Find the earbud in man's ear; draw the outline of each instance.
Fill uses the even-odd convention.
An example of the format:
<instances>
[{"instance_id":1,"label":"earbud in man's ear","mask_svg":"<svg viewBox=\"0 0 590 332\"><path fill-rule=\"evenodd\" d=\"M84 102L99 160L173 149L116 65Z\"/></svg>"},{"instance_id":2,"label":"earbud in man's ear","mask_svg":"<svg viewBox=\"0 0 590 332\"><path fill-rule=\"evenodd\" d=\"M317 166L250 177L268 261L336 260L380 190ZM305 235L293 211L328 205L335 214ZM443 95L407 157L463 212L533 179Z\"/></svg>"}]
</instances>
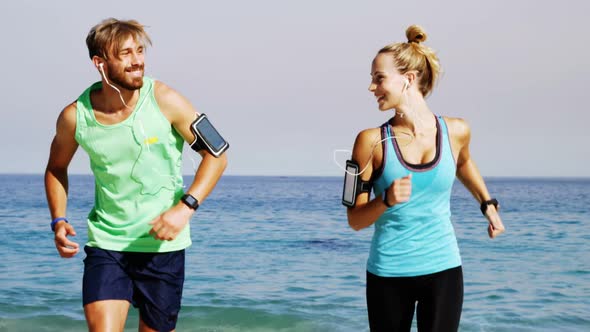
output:
<instances>
[{"instance_id":1,"label":"earbud in man's ear","mask_svg":"<svg viewBox=\"0 0 590 332\"><path fill-rule=\"evenodd\" d=\"M106 74L104 70L104 63L101 62L98 64L99 74L106 79Z\"/></svg>"},{"instance_id":2,"label":"earbud in man's ear","mask_svg":"<svg viewBox=\"0 0 590 332\"><path fill-rule=\"evenodd\" d=\"M410 85L408 78L404 78L404 85L403 90L407 90L405 89L409 88L409 83Z\"/></svg>"}]
</instances>

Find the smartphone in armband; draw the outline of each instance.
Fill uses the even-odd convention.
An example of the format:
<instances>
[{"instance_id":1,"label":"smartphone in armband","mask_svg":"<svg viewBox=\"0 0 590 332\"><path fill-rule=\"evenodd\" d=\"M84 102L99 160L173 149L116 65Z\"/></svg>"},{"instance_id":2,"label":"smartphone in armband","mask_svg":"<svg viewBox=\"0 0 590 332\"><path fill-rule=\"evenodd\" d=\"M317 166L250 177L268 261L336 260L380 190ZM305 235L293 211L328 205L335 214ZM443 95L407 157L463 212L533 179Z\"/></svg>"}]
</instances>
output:
<instances>
[{"instance_id":1,"label":"smartphone in armband","mask_svg":"<svg viewBox=\"0 0 590 332\"><path fill-rule=\"evenodd\" d=\"M354 207L356 203L356 199L359 194L365 193L369 193L369 196L372 188L372 182L368 181L362 181L359 171L360 166L357 162L350 160L346 160L346 170L344 180L342 200L342 204L348 207Z\"/></svg>"},{"instance_id":2,"label":"smartphone in armband","mask_svg":"<svg viewBox=\"0 0 590 332\"><path fill-rule=\"evenodd\" d=\"M347 159L346 164L346 171L344 176L344 180L342 200L342 204L348 207L354 207L356 202L357 191L359 172L359 165L355 162Z\"/></svg>"},{"instance_id":3,"label":"smartphone in armband","mask_svg":"<svg viewBox=\"0 0 590 332\"><path fill-rule=\"evenodd\" d=\"M191 143L191 147L196 150L205 149L209 151L213 156L218 157L228 149L229 145L223 138L211 123L205 114L201 113L191 125L191 130L195 136L195 141Z\"/></svg>"}]
</instances>

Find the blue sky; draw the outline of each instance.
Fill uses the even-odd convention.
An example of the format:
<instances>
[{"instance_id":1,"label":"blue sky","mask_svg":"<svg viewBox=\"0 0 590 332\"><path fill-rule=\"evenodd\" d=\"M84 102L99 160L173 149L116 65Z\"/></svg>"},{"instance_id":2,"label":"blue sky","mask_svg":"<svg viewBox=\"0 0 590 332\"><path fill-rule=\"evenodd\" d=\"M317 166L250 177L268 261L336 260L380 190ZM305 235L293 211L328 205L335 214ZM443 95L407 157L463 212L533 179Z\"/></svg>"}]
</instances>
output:
<instances>
[{"instance_id":1,"label":"blue sky","mask_svg":"<svg viewBox=\"0 0 590 332\"><path fill-rule=\"evenodd\" d=\"M379 112L373 96L367 91L371 61L377 50L390 42L405 41L405 28L412 24L421 24L429 35L428 45L436 49L445 73L428 101L434 113L465 118L472 127L472 155L484 176L590 176L590 131L586 129L590 116L582 99L590 77L587 36L590 26L586 17L590 7L587 1L544 2L532 1L375 1L168 1L108 1L96 2L68 1L5 1L0 4L0 36L3 42L0 111L4 120L0 124L0 173L43 173L58 112L99 77L88 58L84 40L89 28L106 17L133 18L146 25L153 42L146 56L146 73L170 85L190 99L198 110L207 114L231 144L227 175L304 175L341 176L342 172L333 162L332 154L334 149L350 149L359 130L383 124L392 114ZM89 173L87 155L79 148L69 173ZM192 162L186 157L184 172L191 173Z\"/></svg>"}]
</instances>

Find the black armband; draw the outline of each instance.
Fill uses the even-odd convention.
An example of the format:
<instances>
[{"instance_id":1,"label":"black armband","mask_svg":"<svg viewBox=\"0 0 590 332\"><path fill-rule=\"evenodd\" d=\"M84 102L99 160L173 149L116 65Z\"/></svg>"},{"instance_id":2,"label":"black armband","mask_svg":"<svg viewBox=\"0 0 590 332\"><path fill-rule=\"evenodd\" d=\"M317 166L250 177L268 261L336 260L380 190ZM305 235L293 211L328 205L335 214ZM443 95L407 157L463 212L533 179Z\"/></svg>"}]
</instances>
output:
<instances>
[{"instance_id":1,"label":"black armband","mask_svg":"<svg viewBox=\"0 0 590 332\"><path fill-rule=\"evenodd\" d=\"M217 158L229 148L229 144L223 138L211 123L205 114L200 114L195 121L191 124L190 128L195 136L195 140L190 145L192 149L198 152L204 149Z\"/></svg>"},{"instance_id":2,"label":"black armband","mask_svg":"<svg viewBox=\"0 0 590 332\"><path fill-rule=\"evenodd\" d=\"M356 203L356 199L359 194L370 192L372 188L372 182L368 181L362 181L359 172L359 166L357 162L350 160L346 160L346 167L344 181L342 200L342 204L348 207L354 207Z\"/></svg>"}]
</instances>

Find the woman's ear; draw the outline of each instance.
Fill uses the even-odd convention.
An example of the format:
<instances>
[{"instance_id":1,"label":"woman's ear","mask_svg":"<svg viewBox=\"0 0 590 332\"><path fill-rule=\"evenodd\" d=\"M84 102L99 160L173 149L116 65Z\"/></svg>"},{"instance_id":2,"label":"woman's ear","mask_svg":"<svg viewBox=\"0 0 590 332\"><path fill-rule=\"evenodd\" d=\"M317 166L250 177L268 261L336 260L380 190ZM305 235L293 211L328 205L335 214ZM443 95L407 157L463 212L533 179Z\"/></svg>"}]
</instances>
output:
<instances>
[{"instance_id":1,"label":"woman's ear","mask_svg":"<svg viewBox=\"0 0 590 332\"><path fill-rule=\"evenodd\" d=\"M417 73L414 71L409 71L404 74L406 82L407 82L407 88L413 84L414 84L415 81L417 77Z\"/></svg>"}]
</instances>

